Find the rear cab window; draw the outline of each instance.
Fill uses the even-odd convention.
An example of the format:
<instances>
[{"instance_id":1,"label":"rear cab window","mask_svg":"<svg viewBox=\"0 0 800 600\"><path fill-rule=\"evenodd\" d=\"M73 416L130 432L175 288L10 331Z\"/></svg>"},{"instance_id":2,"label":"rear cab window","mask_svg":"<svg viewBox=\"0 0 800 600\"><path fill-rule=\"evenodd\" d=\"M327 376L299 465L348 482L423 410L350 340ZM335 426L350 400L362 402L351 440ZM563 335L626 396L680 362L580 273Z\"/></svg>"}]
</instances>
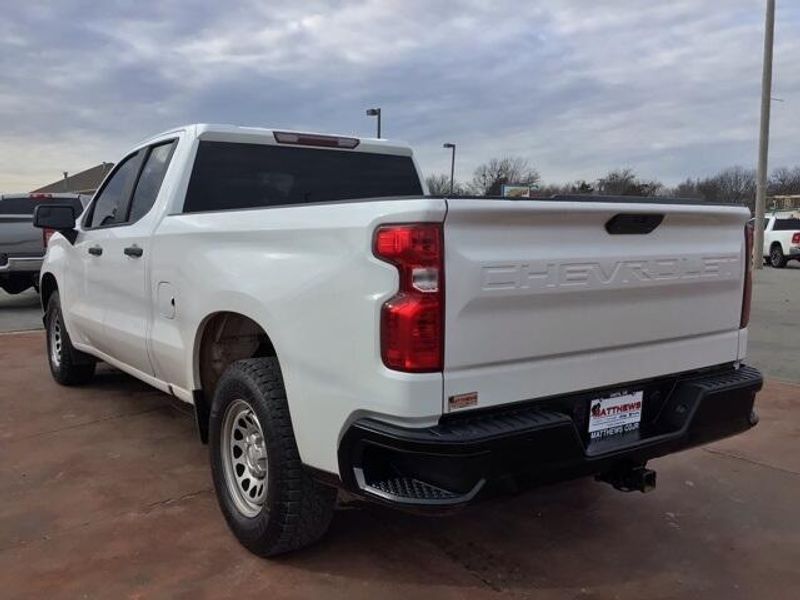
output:
<instances>
[{"instance_id":1,"label":"rear cab window","mask_svg":"<svg viewBox=\"0 0 800 600\"><path fill-rule=\"evenodd\" d=\"M412 157L345 150L314 149L232 142L200 141L185 200L184 213L257 208L372 198L422 195L422 188Z\"/></svg>"}]
</instances>

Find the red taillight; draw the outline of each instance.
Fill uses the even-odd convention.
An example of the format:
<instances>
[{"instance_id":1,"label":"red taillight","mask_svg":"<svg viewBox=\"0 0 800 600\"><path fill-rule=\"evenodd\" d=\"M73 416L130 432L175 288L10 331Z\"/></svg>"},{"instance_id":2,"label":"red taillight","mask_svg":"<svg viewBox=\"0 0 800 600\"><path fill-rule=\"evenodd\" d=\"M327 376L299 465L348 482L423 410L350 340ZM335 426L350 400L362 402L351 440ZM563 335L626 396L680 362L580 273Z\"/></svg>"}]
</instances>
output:
<instances>
[{"instance_id":1,"label":"red taillight","mask_svg":"<svg viewBox=\"0 0 800 600\"><path fill-rule=\"evenodd\" d=\"M383 226L376 229L373 249L375 256L396 266L399 273L399 288L397 294L383 304L381 317L381 352L384 364L391 369L409 372L435 372L443 369L444 306L443 236L441 224L420 223Z\"/></svg>"},{"instance_id":2,"label":"red taillight","mask_svg":"<svg viewBox=\"0 0 800 600\"><path fill-rule=\"evenodd\" d=\"M792 244L800 245L800 232L797 232L793 234L791 241Z\"/></svg>"},{"instance_id":3,"label":"red taillight","mask_svg":"<svg viewBox=\"0 0 800 600\"><path fill-rule=\"evenodd\" d=\"M43 248L47 248L49 241L49 240L55 232L55 229L43 228L42 230L43 244Z\"/></svg>"},{"instance_id":4,"label":"red taillight","mask_svg":"<svg viewBox=\"0 0 800 600\"><path fill-rule=\"evenodd\" d=\"M744 233L745 239L745 265L744 284L742 308L740 324L740 328L744 328L748 326L751 309L752 287L753 247L753 226L748 223L745 227ZM760 256L754 260L762 260Z\"/></svg>"}]
</instances>

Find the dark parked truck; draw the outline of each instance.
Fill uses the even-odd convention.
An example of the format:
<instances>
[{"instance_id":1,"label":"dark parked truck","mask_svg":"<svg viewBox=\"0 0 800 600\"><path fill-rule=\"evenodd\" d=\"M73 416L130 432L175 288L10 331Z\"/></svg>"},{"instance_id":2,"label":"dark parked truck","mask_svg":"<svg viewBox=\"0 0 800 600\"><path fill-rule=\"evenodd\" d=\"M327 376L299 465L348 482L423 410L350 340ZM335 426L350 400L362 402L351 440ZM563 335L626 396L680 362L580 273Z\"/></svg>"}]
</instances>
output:
<instances>
[{"instance_id":1,"label":"dark parked truck","mask_svg":"<svg viewBox=\"0 0 800 600\"><path fill-rule=\"evenodd\" d=\"M211 468L221 510L234 534L250 550L268 556L305 546L323 535L332 517L338 491L403 510L448 512L509 487L594 475L620 489L647 491L656 484L648 460L747 430L755 424L754 399L763 382L760 373L744 364L750 301L751 232L747 208L674 199L568 196L525 200L428 196L409 147L391 141L219 125L194 125L163 133L137 146L119 161L79 221L68 208L39 207L36 222L61 232L53 236L42 271L41 296L46 315L50 369L56 381L66 385L87 383L100 359L194 406L200 437L209 443Z\"/></svg>"},{"instance_id":2,"label":"dark parked truck","mask_svg":"<svg viewBox=\"0 0 800 600\"><path fill-rule=\"evenodd\" d=\"M10 294L18 294L33 286L38 287L38 278L45 251L49 232L36 229L32 224L34 209L41 204L65 204L73 207L78 216L90 198L72 194L7 194L0 196L0 288Z\"/></svg>"}]
</instances>

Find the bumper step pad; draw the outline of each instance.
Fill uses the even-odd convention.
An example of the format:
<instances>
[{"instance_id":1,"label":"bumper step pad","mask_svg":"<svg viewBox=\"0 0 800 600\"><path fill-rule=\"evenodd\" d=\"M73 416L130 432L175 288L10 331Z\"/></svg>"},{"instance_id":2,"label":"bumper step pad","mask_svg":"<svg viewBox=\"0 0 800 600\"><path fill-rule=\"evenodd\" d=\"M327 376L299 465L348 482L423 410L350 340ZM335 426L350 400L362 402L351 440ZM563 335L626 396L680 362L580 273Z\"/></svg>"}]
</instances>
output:
<instances>
[{"instance_id":1,"label":"bumper step pad","mask_svg":"<svg viewBox=\"0 0 800 600\"><path fill-rule=\"evenodd\" d=\"M363 470L355 467L354 472L360 489L373 496L392 502L410 505L438 505L449 506L468 502L478 493L485 483L483 478L471 490L465 493L453 492L415 478L401 476L373 482L365 482Z\"/></svg>"},{"instance_id":2,"label":"bumper step pad","mask_svg":"<svg viewBox=\"0 0 800 600\"><path fill-rule=\"evenodd\" d=\"M459 495L411 477L397 477L397 478L371 483L367 486L398 499L414 499L426 501L433 500L453 500L457 499Z\"/></svg>"}]
</instances>

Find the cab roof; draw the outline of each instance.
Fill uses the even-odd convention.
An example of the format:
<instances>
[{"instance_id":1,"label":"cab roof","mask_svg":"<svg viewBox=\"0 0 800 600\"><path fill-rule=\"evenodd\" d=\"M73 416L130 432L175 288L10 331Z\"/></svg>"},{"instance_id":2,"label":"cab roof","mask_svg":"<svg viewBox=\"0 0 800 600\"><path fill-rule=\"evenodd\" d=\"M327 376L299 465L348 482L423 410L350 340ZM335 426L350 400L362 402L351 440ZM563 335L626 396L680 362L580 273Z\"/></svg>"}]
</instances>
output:
<instances>
[{"instance_id":1,"label":"cab roof","mask_svg":"<svg viewBox=\"0 0 800 600\"><path fill-rule=\"evenodd\" d=\"M200 140L278 145L285 145L308 147L321 147L345 151L352 150L363 152L409 156L413 154L409 145L403 142L367 137L356 137L351 135L301 131L281 128L267 128L221 124L198 123L184 126L165 131L144 141L140 145L146 144L168 136L184 132ZM338 145L335 140L341 141Z\"/></svg>"}]
</instances>

